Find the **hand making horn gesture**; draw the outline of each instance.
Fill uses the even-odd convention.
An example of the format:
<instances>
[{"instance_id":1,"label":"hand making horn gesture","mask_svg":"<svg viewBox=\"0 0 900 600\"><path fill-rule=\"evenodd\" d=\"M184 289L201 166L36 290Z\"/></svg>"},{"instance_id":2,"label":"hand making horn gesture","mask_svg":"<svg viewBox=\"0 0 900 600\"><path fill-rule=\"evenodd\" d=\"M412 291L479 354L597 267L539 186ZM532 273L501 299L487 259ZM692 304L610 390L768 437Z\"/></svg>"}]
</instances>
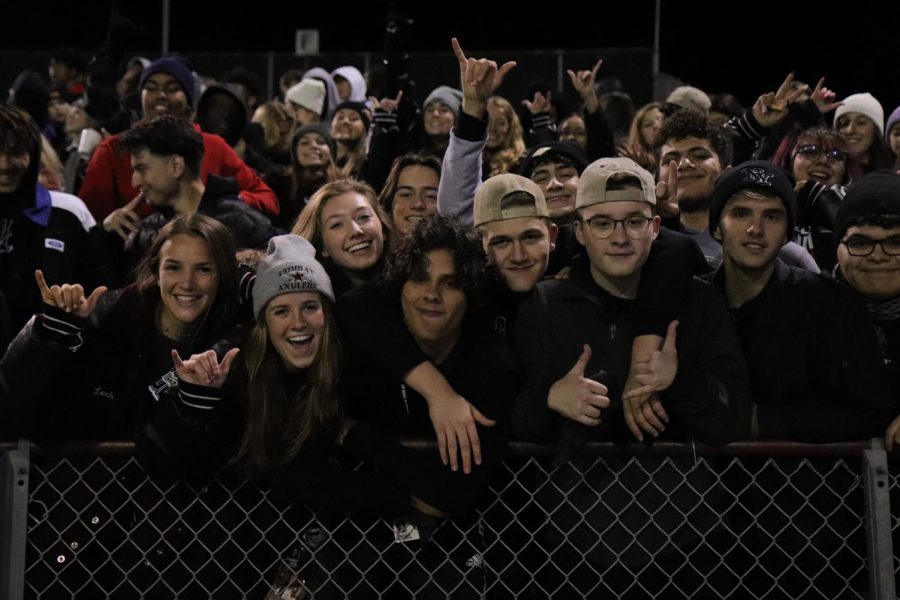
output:
<instances>
[{"instance_id":1,"label":"hand making horn gesture","mask_svg":"<svg viewBox=\"0 0 900 600\"><path fill-rule=\"evenodd\" d=\"M48 286L41 270L35 270L35 277L43 303L58 308L81 317L87 317L107 290L106 286L99 286L86 299L83 286L79 284L67 284Z\"/></svg>"}]
</instances>

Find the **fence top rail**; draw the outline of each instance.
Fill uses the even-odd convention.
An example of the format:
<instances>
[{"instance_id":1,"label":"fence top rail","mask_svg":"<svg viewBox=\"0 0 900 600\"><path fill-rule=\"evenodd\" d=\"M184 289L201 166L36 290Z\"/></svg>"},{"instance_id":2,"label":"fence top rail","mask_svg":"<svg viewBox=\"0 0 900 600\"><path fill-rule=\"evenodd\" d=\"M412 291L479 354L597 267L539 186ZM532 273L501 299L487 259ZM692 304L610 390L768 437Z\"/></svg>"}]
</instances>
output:
<instances>
[{"instance_id":1,"label":"fence top rail","mask_svg":"<svg viewBox=\"0 0 900 600\"><path fill-rule=\"evenodd\" d=\"M589 443L579 453L583 456L614 456L619 457L646 456L761 457L818 458L858 457L864 451L877 446L878 440L815 444L776 440L754 440L736 442L722 446L711 446L698 443L661 441L646 443L625 443L613 442ZM134 442L126 440L109 441L33 442L30 447L32 454L43 456L129 456L134 455ZM512 456L528 456L545 457L554 456L555 446L523 442L511 442L508 446L508 454ZM436 441L428 439L403 439L404 445L419 450L437 450ZM16 450L20 443L16 441L0 441L0 451Z\"/></svg>"}]
</instances>

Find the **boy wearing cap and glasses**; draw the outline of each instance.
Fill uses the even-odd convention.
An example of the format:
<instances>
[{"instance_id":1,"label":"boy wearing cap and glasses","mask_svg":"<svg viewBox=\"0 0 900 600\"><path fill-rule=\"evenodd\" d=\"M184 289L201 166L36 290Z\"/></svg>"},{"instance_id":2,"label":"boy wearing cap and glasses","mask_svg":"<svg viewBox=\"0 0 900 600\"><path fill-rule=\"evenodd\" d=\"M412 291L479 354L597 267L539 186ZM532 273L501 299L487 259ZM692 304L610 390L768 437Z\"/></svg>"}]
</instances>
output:
<instances>
[{"instance_id":1,"label":"boy wearing cap and glasses","mask_svg":"<svg viewBox=\"0 0 900 600\"><path fill-rule=\"evenodd\" d=\"M541 282L522 304L516 326L516 347L525 365L526 383L513 408L513 431L520 439L557 444L556 466L570 460L572 465L551 472L552 483L538 486L536 501L551 514L551 524L535 537L558 557L575 552L602 574L602 585L614 591L632 585L635 574L650 562L667 565L669 560L684 560L685 551L713 535L719 525L719 485L707 469L691 469L690 459L672 458L665 469L660 458L621 459L605 457L601 469L592 457L578 457L579 448L589 441L631 441L633 437L624 417L623 385L630 370L637 291L645 274L644 267L661 223L655 211L655 184L651 175L628 158L599 159L584 171L577 191L575 233L587 256L576 260L569 278ZM664 439L691 439L716 444L737 440L749 431L749 393L737 338L725 308L710 286L695 278L691 282L677 328L670 326L663 349L645 361L642 369L670 371L669 383L651 402L655 416L664 421L659 432ZM567 575L566 584L587 595L597 594L598 578L578 572ZM687 486L706 491L702 507L676 493ZM670 574L678 585L684 570ZM604 490L604 503L597 503L597 490ZM541 585L553 590L553 582L543 580ZM618 527L610 527L613 510Z\"/></svg>"},{"instance_id":2,"label":"boy wearing cap and glasses","mask_svg":"<svg viewBox=\"0 0 900 600\"><path fill-rule=\"evenodd\" d=\"M611 416L623 411L622 392L630 364L635 302L643 268L659 230L660 219L655 213L655 186L652 176L630 159L600 159L585 170L577 191L575 231L578 240L585 248L587 257L576 261L569 279L541 282L520 309L516 331L516 346L529 374L525 391L518 397L513 416L514 431L525 440L555 441L570 423L589 428L591 439L629 439L624 420ZM737 339L724 307L708 286L694 279L676 336L675 324L669 327L663 351L648 357L643 369L673 373L670 384L653 403L666 408L654 412L660 420L672 418L662 429L683 435L693 435L711 443L724 443L741 437L746 430L749 405L743 361L735 349ZM590 377L601 370L606 372L606 385Z\"/></svg>"}]
</instances>

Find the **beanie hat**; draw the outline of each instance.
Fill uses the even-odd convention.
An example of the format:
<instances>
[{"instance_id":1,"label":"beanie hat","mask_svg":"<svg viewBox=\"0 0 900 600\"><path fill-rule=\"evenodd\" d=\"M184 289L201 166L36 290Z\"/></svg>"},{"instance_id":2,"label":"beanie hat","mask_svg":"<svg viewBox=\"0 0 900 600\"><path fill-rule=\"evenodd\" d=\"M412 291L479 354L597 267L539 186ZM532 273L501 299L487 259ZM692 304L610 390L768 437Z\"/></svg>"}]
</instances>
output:
<instances>
[{"instance_id":1,"label":"beanie hat","mask_svg":"<svg viewBox=\"0 0 900 600\"><path fill-rule=\"evenodd\" d=\"M581 174L588 165L588 160L581 148L573 142L565 141L566 142L554 141L540 144L528 149L522 159L518 170L519 174L525 177L530 177L539 164L561 158L563 162L568 162Z\"/></svg>"},{"instance_id":2,"label":"beanie hat","mask_svg":"<svg viewBox=\"0 0 900 600\"><path fill-rule=\"evenodd\" d=\"M866 175L852 184L840 205L835 216L833 235L836 243L844 236L848 227L848 222L854 217L868 213L900 215L900 177L892 172L884 170L874 172Z\"/></svg>"},{"instance_id":3,"label":"beanie hat","mask_svg":"<svg viewBox=\"0 0 900 600\"><path fill-rule=\"evenodd\" d=\"M671 92L666 101L667 104L673 104L682 109L692 110L708 116L711 105L711 101L708 95L700 89L690 86L680 86Z\"/></svg>"},{"instance_id":4,"label":"beanie hat","mask_svg":"<svg viewBox=\"0 0 900 600\"><path fill-rule=\"evenodd\" d=\"M462 91L446 86L440 86L431 92L426 99L423 106L426 107L433 102L437 101L447 106L454 114L458 118L463 96Z\"/></svg>"},{"instance_id":5,"label":"beanie hat","mask_svg":"<svg viewBox=\"0 0 900 600\"><path fill-rule=\"evenodd\" d=\"M185 59L177 57L164 57L155 60L143 69L139 81L138 90L142 89L147 78L156 73L164 73L172 76L178 81L187 97L188 103L192 108L196 106L196 87L190 64Z\"/></svg>"},{"instance_id":6,"label":"beanie hat","mask_svg":"<svg viewBox=\"0 0 900 600\"><path fill-rule=\"evenodd\" d=\"M370 124L370 118L367 106L363 102L346 101L339 104L335 108L335 114L342 109L346 109L353 110L358 113L364 125L366 131L368 131Z\"/></svg>"},{"instance_id":7,"label":"beanie hat","mask_svg":"<svg viewBox=\"0 0 900 600\"><path fill-rule=\"evenodd\" d=\"M292 137L290 151L292 160L292 164L296 164L297 160L296 151L296 147L300 139L305 135L309 133L315 133L323 136L328 143L331 150L331 154L333 161L337 156L337 151L336 144L330 133L330 127L323 122L316 122L302 126L295 131Z\"/></svg>"},{"instance_id":8,"label":"beanie hat","mask_svg":"<svg viewBox=\"0 0 900 600\"><path fill-rule=\"evenodd\" d=\"M797 207L796 193L787 172L768 161L758 160L750 160L725 170L718 178L709 204L709 232L714 232L718 225L724 207L728 200L738 191L749 188L775 195L780 198L785 206L787 217L787 236L792 235L796 219Z\"/></svg>"},{"instance_id":9,"label":"beanie hat","mask_svg":"<svg viewBox=\"0 0 900 600\"><path fill-rule=\"evenodd\" d=\"M474 223L476 227L486 223L522 217L544 217L549 218L549 213L544 195L539 186L530 179L514 174L507 173L490 177L479 188L475 196L474 205Z\"/></svg>"},{"instance_id":10,"label":"beanie hat","mask_svg":"<svg viewBox=\"0 0 900 600\"><path fill-rule=\"evenodd\" d=\"M645 169L641 167L630 158L602 158L592 163L581 174L576 196L576 209L606 202L616 202L625 201L646 202L654 206L656 205L655 182L652 175ZM615 175L626 175L635 177L640 181L641 189L625 189L607 190L609 179Z\"/></svg>"},{"instance_id":11,"label":"beanie hat","mask_svg":"<svg viewBox=\"0 0 900 600\"><path fill-rule=\"evenodd\" d=\"M843 100L841 105L835 110L834 120L835 128L839 118L845 113L854 112L862 114L870 118L875 124L881 134L884 135L884 113L882 105L869 93L860 93L849 96Z\"/></svg>"},{"instance_id":12,"label":"beanie hat","mask_svg":"<svg viewBox=\"0 0 900 600\"><path fill-rule=\"evenodd\" d=\"M884 132L885 141L889 143L889 139L891 131L896 124L900 122L900 106L898 106L890 115L887 121Z\"/></svg>"},{"instance_id":13,"label":"beanie hat","mask_svg":"<svg viewBox=\"0 0 900 600\"><path fill-rule=\"evenodd\" d=\"M324 108L325 96L326 92L324 83L317 79L310 78L304 79L287 90L285 94L286 100L309 110L321 116Z\"/></svg>"},{"instance_id":14,"label":"beanie hat","mask_svg":"<svg viewBox=\"0 0 900 600\"><path fill-rule=\"evenodd\" d=\"M308 240L293 234L288 234L270 238L266 254L258 263L252 295L254 314L257 320L271 299L283 293L300 292L319 292L334 302L335 298L331 282L324 268L315 258L315 249Z\"/></svg>"}]
</instances>

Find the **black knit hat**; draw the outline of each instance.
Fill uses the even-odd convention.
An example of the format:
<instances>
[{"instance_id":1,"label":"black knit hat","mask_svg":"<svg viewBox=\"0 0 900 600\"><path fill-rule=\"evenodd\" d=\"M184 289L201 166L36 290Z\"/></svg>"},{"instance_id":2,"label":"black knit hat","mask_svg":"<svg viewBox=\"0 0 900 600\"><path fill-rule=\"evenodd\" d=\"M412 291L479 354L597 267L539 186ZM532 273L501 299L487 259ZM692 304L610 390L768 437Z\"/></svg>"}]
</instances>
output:
<instances>
[{"instance_id":1,"label":"black knit hat","mask_svg":"<svg viewBox=\"0 0 900 600\"><path fill-rule=\"evenodd\" d=\"M346 101L339 104L335 107L334 113L342 109L348 109L353 110L358 113L364 125L366 131L368 131L370 126L370 115L367 107L364 103L351 101Z\"/></svg>"},{"instance_id":2,"label":"black knit hat","mask_svg":"<svg viewBox=\"0 0 900 600\"><path fill-rule=\"evenodd\" d=\"M836 214L833 231L835 243L839 242L845 234L848 227L848 222L856 216L867 214L887 214L900 215L900 176L888 170L882 170L873 172L863 177L851 185Z\"/></svg>"},{"instance_id":3,"label":"black knit hat","mask_svg":"<svg viewBox=\"0 0 900 600\"><path fill-rule=\"evenodd\" d=\"M565 162L571 163L580 175L584 169L588 166L589 162L581 148L576 143L565 141L554 141L540 144L528 149L521 161L518 171L520 175L530 178L533 172L539 164L560 158Z\"/></svg>"},{"instance_id":4,"label":"black knit hat","mask_svg":"<svg viewBox=\"0 0 900 600\"><path fill-rule=\"evenodd\" d=\"M796 193L786 171L768 161L752 160L727 169L718 177L713 194L710 200L709 215L709 226L710 232L714 232L718 225L722 211L727 201L737 192L744 189L752 189L770 194L775 194L783 201L787 215L787 231L788 237L792 236L796 219L797 207Z\"/></svg>"}]
</instances>

